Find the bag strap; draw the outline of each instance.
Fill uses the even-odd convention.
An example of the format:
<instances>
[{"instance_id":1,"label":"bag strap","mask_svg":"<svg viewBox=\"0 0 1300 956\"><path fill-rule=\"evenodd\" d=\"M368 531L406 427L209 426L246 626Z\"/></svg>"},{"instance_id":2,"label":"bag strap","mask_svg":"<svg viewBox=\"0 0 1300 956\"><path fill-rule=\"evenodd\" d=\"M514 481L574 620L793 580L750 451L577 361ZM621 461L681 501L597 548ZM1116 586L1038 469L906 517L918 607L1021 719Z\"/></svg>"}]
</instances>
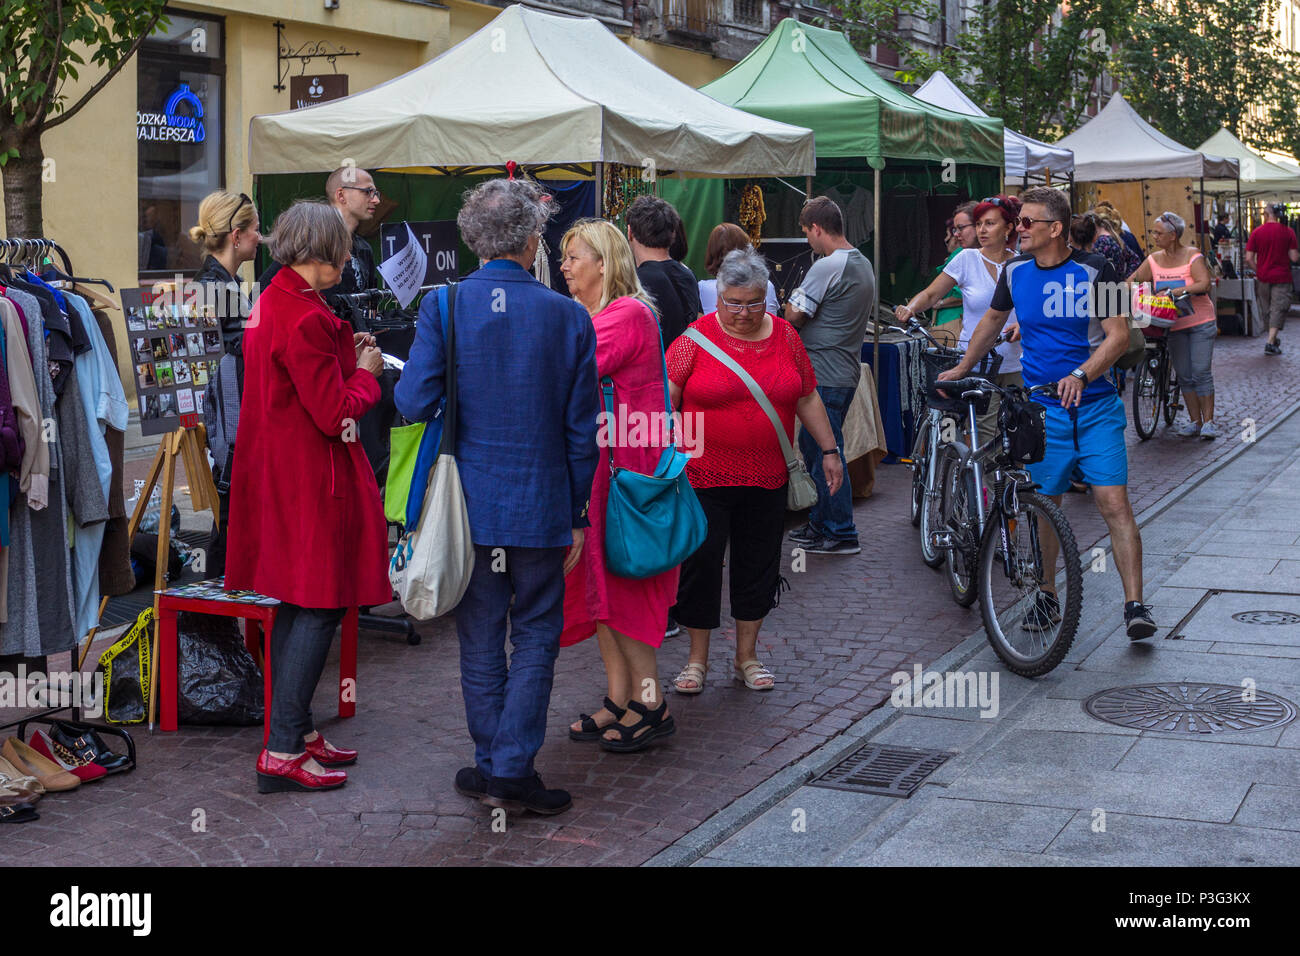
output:
<instances>
[{"instance_id":1,"label":"bag strap","mask_svg":"<svg viewBox=\"0 0 1300 956\"><path fill-rule=\"evenodd\" d=\"M691 339L735 374L749 390L751 394L770 420L775 430L788 468L799 461L772 404L756 381L743 368L700 332L696 327L691 326L683 334Z\"/></svg>"},{"instance_id":2,"label":"bag strap","mask_svg":"<svg viewBox=\"0 0 1300 956\"><path fill-rule=\"evenodd\" d=\"M452 281L439 294L445 346L445 403L443 411L443 428L438 455L449 454L454 456L456 447L456 426L458 405L454 313L459 283Z\"/></svg>"},{"instance_id":3,"label":"bag strap","mask_svg":"<svg viewBox=\"0 0 1300 956\"><path fill-rule=\"evenodd\" d=\"M669 389L669 382L663 340L663 335L658 313L654 308L648 306L654 318L659 337L662 378L665 407L665 420L668 426L668 443L661 457L661 466L666 456L675 453L676 448L674 419ZM605 408L608 415L608 427L615 427L616 421L613 402L613 382L611 377L607 375L601 378L600 382ZM608 454L611 470L614 470L613 451L613 442L608 444Z\"/></svg>"}]
</instances>

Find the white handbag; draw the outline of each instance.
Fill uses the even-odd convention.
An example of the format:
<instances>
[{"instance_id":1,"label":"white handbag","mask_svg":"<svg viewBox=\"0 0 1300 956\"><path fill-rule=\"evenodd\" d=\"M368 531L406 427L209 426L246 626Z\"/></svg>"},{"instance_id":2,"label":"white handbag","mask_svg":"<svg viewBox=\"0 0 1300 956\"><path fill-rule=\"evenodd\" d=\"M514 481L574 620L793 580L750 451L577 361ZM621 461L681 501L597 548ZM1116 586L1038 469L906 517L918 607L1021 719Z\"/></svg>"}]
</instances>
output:
<instances>
[{"instance_id":1,"label":"white handbag","mask_svg":"<svg viewBox=\"0 0 1300 956\"><path fill-rule=\"evenodd\" d=\"M475 555L466 505L455 456L456 398L456 369L454 339L454 307L456 287L453 282L448 289L446 352L446 400L443 429L438 455L430 472L424 499L416 526L403 535L390 562L390 582L405 611L416 620L428 620L453 610L465 594L474 568Z\"/></svg>"}]
</instances>

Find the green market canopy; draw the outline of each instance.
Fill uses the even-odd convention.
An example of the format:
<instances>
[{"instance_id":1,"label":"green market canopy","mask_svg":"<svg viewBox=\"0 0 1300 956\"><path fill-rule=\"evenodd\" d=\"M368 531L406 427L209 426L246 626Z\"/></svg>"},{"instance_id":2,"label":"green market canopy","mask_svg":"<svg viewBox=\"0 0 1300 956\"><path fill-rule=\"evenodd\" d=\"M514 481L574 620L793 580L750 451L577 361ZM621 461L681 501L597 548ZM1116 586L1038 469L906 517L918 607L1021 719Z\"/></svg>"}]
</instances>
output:
<instances>
[{"instance_id":1,"label":"green market canopy","mask_svg":"<svg viewBox=\"0 0 1300 956\"><path fill-rule=\"evenodd\" d=\"M884 79L862 59L844 34L785 18L759 46L723 76L700 89L721 102L769 119L809 127L815 132L817 159L862 158L872 169L883 169L888 158L1003 166L1003 124L1001 119L961 114L920 101Z\"/></svg>"}]
</instances>

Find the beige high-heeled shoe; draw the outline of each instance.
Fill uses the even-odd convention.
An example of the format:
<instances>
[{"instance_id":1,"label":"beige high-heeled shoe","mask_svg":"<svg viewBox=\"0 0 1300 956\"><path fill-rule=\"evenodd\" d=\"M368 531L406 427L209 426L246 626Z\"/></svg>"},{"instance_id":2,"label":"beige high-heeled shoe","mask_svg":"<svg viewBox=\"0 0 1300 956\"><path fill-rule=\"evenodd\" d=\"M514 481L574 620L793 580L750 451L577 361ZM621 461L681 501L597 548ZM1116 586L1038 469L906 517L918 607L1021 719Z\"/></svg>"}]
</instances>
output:
<instances>
[{"instance_id":1,"label":"beige high-heeled shoe","mask_svg":"<svg viewBox=\"0 0 1300 956\"><path fill-rule=\"evenodd\" d=\"M9 737L0 747L0 756L9 762L17 770L34 777L43 785L46 792L60 792L74 789L82 783L76 776L62 768L53 761L36 751L27 744L15 737Z\"/></svg>"}]
</instances>

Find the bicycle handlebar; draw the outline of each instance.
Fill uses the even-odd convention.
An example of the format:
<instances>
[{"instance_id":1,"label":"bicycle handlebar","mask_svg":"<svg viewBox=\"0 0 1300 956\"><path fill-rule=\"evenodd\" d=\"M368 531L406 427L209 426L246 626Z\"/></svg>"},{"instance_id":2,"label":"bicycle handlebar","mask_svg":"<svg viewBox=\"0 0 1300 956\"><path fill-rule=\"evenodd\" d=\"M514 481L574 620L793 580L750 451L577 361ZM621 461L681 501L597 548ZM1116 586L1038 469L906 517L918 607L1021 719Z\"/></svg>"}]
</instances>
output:
<instances>
[{"instance_id":1,"label":"bicycle handlebar","mask_svg":"<svg viewBox=\"0 0 1300 956\"><path fill-rule=\"evenodd\" d=\"M969 401L991 391L1006 395L1013 389L1020 389L1020 386L1003 387L987 379L975 376L936 382L935 387L951 395L959 395L962 400ZM1048 383L1025 389L1029 395L1042 394L1056 395L1057 383Z\"/></svg>"}]
</instances>

